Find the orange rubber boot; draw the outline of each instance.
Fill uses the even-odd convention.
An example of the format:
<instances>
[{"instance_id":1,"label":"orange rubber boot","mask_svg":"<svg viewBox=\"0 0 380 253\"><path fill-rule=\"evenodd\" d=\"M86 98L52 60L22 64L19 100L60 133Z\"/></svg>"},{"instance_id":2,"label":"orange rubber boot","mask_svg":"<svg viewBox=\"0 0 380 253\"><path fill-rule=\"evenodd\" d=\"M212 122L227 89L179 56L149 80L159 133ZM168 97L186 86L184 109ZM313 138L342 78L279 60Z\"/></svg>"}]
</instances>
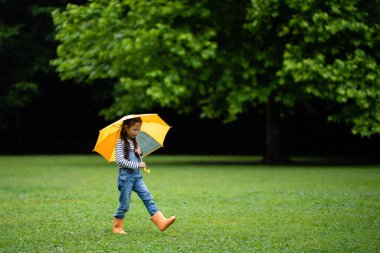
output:
<instances>
[{"instance_id":1,"label":"orange rubber boot","mask_svg":"<svg viewBox=\"0 0 380 253\"><path fill-rule=\"evenodd\" d=\"M171 225L176 219L175 215L167 219L164 216L161 211L157 211L151 218L151 219L157 226L161 231L163 231Z\"/></svg>"},{"instance_id":2,"label":"orange rubber boot","mask_svg":"<svg viewBox=\"0 0 380 253\"><path fill-rule=\"evenodd\" d=\"M115 217L114 222L113 233L120 234L125 234L127 233L123 230L122 225L123 227L123 219L116 219Z\"/></svg>"}]
</instances>

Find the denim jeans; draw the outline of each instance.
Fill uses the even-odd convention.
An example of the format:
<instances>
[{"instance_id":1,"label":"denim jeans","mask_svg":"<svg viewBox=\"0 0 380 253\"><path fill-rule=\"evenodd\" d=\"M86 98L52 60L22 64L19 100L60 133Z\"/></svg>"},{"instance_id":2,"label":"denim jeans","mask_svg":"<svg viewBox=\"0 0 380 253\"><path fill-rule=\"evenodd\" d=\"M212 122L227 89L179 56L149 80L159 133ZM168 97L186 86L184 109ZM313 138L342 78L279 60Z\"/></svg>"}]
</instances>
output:
<instances>
[{"instance_id":1,"label":"denim jeans","mask_svg":"<svg viewBox=\"0 0 380 253\"><path fill-rule=\"evenodd\" d=\"M131 196L132 190L137 193L137 194L143 202L148 211L152 217L158 210L152 197L144 181L142 176L138 170L122 168L119 168L119 173L117 183L118 183L119 197L119 206L114 216L114 217L118 219L122 219L125 217L125 213L129 210ZM140 159L135 157L135 153L131 151L129 155L130 155L130 160L133 161L140 162Z\"/></svg>"}]
</instances>

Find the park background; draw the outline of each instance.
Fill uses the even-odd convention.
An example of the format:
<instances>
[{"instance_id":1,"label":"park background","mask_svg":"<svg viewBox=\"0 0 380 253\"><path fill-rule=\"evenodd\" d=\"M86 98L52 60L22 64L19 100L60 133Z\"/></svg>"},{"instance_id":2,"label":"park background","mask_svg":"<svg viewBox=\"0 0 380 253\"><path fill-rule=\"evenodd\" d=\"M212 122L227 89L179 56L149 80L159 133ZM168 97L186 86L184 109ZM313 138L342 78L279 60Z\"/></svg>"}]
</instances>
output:
<instances>
[{"instance_id":1,"label":"park background","mask_svg":"<svg viewBox=\"0 0 380 253\"><path fill-rule=\"evenodd\" d=\"M3 1L1 8L1 81L0 132L2 137L1 154L86 154L91 153L99 130L123 115L114 115L106 121L104 116L99 115L100 111L111 106L114 102L114 81L110 79L89 81L91 83L82 83L77 80L61 80L51 63L57 56L56 51L59 42L54 39L55 29L50 13L56 9L63 9L69 3L85 4L87 1L58 1L53 5L43 1ZM192 110L186 114L178 114L178 108L163 107L157 104L147 109L138 109L124 113L158 113L173 127L168 136L166 147L158 152L164 154L229 154L264 155L266 151L266 117L261 107L249 107L239 114L237 120L229 123L222 122L230 116L225 113L215 119L200 118L202 111L195 100ZM329 102L314 100L306 106L302 104L294 109L281 120L281 152L288 156L318 156L355 158L370 161L379 157L380 138L377 133L367 138L351 134L352 124L326 122L331 112L323 109L330 106ZM227 13L233 4L227 1L219 4L215 8L223 7L221 14ZM143 101L151 100L148 96ZM231 17L235 13L230 11ZM237 7L231 9L236 11Z\"/></svg>"},{"instance_id":2,"label":"park background","mask_svg":"<svg viewBox=\"0 0 380 253\"><path fill-rule=\"evenodd\" d=\"M121 252L253 252L378 252L380 248L380 214L379 59L379 6L378 1L197 1L48 1L0 1L0 131L2 143L0 147L0 252ZM117 202L115 181L117 170L100 156L92 152L100 129L128 113L157 113L172 127L167 136L164 147L146 158L153 174L143 176L160 206L166 215L177 215L178 220L173 227L163 233L156 230L150 222L143 205L133 196L133 208L125 225L127 237L116 237L111 233L113 214ZM127 61L118 39L124 36L137 49L145 35L154 43L156 34L165 38L160 46L127 51L135 62ZM162 50L165 57L152 59L153 65L136 56ZM268 126L268 118L277 118L276 130L281 129L279 139L274 138ZM275 100L282 108L275 117L267 117L266 110ZM121 55L122 63L107 65L110 52ZM283 61L282 55L290 62L299 52L303 66ZM180 83L172 75L171 68L185 74ZM264 159L273 146L282 155ZM285 48L287 42L301 45L304 50ZM343 111L339 122L331 122L326 119ZM126 23L128 34L112 33ZM97 46L103 43L114 47L111 51ZM278 99L268 95L268 85ZM132 104L136 92L141 99ZM160 85L168 80L168 86L161 90ZM353 72L351 63L361 67ZM139 82L125 78L123 74L129 75ZM330 81L334 89L325 90ZM153 87L156 92L143 92ZM109 30L113 36L103 36ZM134 64L144 68L134 70ZM155 73L151 68L163 69ZM96 69L105 66L107 71Z\"/></svg>"}]
</instances>

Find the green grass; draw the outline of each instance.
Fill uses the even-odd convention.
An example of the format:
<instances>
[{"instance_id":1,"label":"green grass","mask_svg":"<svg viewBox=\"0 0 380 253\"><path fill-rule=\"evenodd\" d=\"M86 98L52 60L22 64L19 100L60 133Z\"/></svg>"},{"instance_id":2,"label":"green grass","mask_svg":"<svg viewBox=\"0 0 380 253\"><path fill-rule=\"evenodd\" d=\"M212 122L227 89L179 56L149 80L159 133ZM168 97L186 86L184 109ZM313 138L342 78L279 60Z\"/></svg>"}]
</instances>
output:
<instances>
[{"instance_id":1,"label":"green grass","mask_svg":"<svg viewBox=\"0 0 380 253\"><path fill-rule=\"evenodd\" d=\"M143 176L158 206L166 216L177 215L177 222L165 232L160 232L150 220L147 211L136 194L132 195L131 208L126 217L124 227L128 235L124 236L112 234L113 214L118 204L118 192L116 186L117 170L115 164L107 164L100 156L0 156L0 252L234 252L380 252L380 166L266 166L253 163L259 159L252 157L149 156L146 160L153 173Z\"/></svg>"}]
</instances>

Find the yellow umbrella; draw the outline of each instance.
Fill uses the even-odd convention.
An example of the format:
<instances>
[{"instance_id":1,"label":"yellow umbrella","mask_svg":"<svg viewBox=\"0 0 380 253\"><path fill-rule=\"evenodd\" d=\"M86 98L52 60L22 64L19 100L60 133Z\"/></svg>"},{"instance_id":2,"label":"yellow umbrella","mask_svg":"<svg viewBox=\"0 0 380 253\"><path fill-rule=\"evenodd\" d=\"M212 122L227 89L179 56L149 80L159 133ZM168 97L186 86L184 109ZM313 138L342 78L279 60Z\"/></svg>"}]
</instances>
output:
<instances>
[{"instance_id":1,"label":"yellow umbrella","mask_svg":"<svg viewBox=\"0 0 380 253\"><path fill-rule=\"evenodd\" d=\"M163 146L163 143L167 133L171 127L156 114L138 114L134 115L129 115L125 116L104 128L99 131L99 134L94 150L105 158L109 162L115 161L115 146L118 139L120 135L121 128L123 121L128 119L140 117L142 121L142 125L139 133L137 137L137 141L143 153L143 157L145 157L154 151L158 149ZM145 171L149 174L149 169Z\"/></svg>"}]
</instances>

